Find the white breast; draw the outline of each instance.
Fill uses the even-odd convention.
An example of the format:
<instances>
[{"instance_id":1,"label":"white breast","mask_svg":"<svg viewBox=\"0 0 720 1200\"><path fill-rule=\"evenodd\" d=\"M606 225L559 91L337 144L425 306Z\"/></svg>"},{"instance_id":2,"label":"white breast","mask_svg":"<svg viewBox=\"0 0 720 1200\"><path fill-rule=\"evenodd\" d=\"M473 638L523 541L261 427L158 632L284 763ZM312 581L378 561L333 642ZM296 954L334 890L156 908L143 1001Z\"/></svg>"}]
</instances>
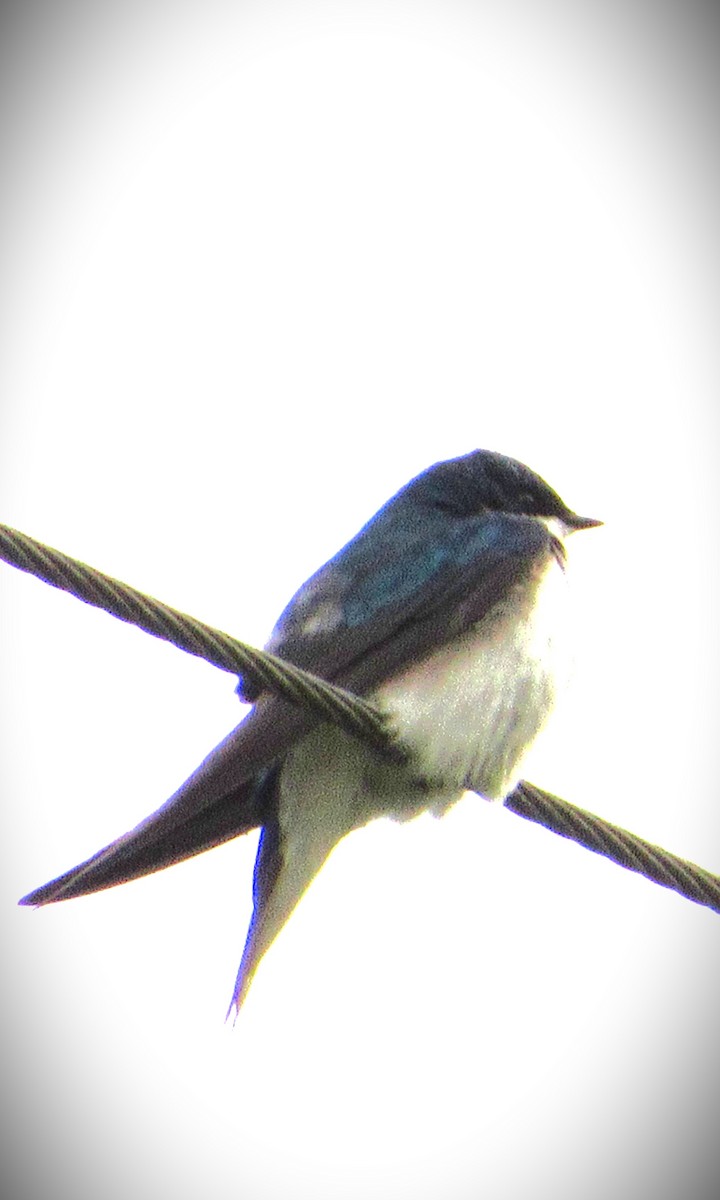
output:
<instances>
[{"instance_id":1,"label":"white breast","mask_svg":"<svg viewBox=\"0 0 720 1200\"><path fill-rule=\"evenodd\" d=\"M557 686L564 683L570 667L566 640L566 581L564 571L553 555L544 569L534 581L519 588L472 630L378 688L373 699L390 715L398 736L411 752L419 774L446 787L475 790L492 799L503 799L519 781L522 759L553 708Z\"/></svg>"}]
</instances>

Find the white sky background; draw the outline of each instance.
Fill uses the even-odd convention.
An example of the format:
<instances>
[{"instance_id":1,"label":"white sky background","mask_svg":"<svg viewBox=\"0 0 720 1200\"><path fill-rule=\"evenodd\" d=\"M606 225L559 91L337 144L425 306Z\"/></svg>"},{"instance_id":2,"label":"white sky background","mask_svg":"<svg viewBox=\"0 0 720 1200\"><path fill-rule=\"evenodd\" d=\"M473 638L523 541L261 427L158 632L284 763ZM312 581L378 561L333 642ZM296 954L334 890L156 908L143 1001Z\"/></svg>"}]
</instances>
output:
<instances>
[{"instance_id":1,"label":"white sky background","mask_svg":"<svg viewBox=\"0 0 720 1200\"><path fill-rule=\"evenodd\" d=\"M294 589L410 477L434 461L484 446L513 454L543 474L573 507L607 524L570 542L577 648L574 684L526 771L530 779L720 873L717 771L718 30L696 4L218 3L91 5L60 2L5 10L1 35L4 127L0 286L0 519L257 645ZM254 836L133 885L35 914L15 907L16 898L99 848L160 804L241 716L230 677L0 565L4 1126L13 1197L119 1197L445 1197L706 1196L717 1163L718 917L470 795L441 822L379 823L343 842L263 964L235 1029L222 1025L250 913Z\"/></svg>"}]
</instances>

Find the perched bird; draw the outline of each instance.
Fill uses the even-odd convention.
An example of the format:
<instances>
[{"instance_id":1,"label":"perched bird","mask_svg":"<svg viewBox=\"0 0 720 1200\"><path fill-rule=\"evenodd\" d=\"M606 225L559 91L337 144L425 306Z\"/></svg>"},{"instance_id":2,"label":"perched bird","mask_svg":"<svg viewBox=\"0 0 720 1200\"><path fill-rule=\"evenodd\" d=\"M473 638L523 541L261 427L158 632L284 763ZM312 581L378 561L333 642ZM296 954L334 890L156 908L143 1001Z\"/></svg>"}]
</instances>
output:
<instances>
[{"instance_id":1,"label":"perched bird","mask_svg":"<svg viewBox=\"0 0 720 1200\"><path fill-rule=\"evenodd\" d=\"M101 890L168 866L260 826L261 834L254 874L254 910L230 1006L238 1011L261 959L336 844L350 831L384 815L403 820L427 810L441 814L469 789L491 800L504 800L519 782L522 760L552 709L557 687L566 672L565 536L602 523L576 515L538 475L517 461L494 452L480 450L430 467L400 490L354 538L300 588L278 620L267 646L274 654L368 698L385 713L404 758L393 761L333 725L258 689L251 678L241 678L237 692L254 707L162 808L92 858L23 898L21 904L40 905Z\"/></svg>"}]
</instances>

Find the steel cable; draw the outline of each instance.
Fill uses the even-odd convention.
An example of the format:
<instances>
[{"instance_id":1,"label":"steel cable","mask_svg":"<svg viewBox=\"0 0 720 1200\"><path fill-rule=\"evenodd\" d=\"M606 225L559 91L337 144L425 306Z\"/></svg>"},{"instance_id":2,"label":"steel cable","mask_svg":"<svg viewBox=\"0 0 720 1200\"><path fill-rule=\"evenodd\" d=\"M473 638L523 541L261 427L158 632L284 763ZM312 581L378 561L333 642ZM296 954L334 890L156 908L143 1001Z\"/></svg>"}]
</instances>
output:
<instances>
[{"instance_id":1,"label":"steel cable","mask_svg":"<svg viewBox=\"0 0 720 1200\"><path fill-rule=\"evenodd\" d=\"M253 679L291 702L311 709L319 719L329 720L390 757L399 757L398 747L390 735L383 714L364 699L335 686L268 653L249 646L133 588L14 529L0 524L0 559L99 608L231 673L249 672ZM583 846L695 902L720 912L720 878L524 780L504 802L509 810Z\"/></svg>"}]
</instances>

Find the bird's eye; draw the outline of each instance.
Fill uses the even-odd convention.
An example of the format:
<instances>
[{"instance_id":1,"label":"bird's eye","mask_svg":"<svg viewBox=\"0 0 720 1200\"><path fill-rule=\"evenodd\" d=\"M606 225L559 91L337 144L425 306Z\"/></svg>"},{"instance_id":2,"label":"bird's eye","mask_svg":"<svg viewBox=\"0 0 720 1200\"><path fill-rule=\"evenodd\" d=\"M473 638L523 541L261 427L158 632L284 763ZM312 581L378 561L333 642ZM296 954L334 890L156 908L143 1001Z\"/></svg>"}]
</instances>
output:
<instances>
[{"instance_id":1,"label":"bird's eye","mask_svg":"<svg viewBox=\"0 0 720 1200\"><path fill-rule=\"evenodd\" d=\"M537 501L534 495L529 491L524 490L517 494L517 506L519 511L525 513L534 513L537 509Z\"/></svg>"}]
</instances>

